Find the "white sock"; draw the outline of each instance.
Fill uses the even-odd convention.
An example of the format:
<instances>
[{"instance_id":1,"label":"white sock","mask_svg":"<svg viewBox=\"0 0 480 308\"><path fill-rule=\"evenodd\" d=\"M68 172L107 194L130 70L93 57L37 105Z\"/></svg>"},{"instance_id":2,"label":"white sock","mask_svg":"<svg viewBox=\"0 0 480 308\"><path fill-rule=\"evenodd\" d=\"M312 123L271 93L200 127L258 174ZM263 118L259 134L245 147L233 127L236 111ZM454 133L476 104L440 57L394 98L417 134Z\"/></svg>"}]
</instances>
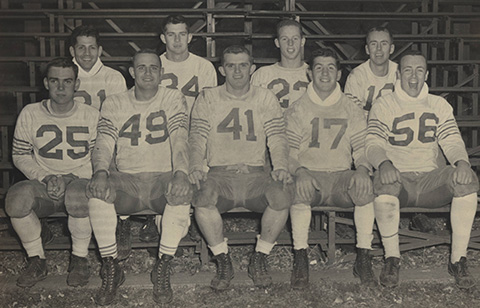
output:
<instances>
[{"instance_id":1,"label":"white sock","mask_svg":"<svg viewBox=\"0 0 480 308\"><path fill-rule=\"evenodd\" d=\"M275 246L276 242L272 243L267 242L262 239L260 235L257 235L257 241L255 249L256 252L259 252L269 255L274 246Z\"/></svg>"},{"instance_id":2,"label":"white sock","mask_svg":"<svg viewBox=\"0 0 480 308\"><path fill-rule=\"evenodd\" d=\"M311 206L306 204L295 204L290 207L290 216L292 227L292 233L294 248L296 250L304 249L308 248L308 235L312 216L311 211Z\"/></svg>"},{"instance_id":3,"label":"white sock","mask_svg":"<svg viewBox=\"0 0 480 308\"><path fill-rule=\"evenodd\" d=\"M208 246L212 252L214 256L216 256L222 253L227 254L228 254L228 245L227 243L228 239L224 237L224 241L214 246Z\"/></svg>"},{"instance_id":4,"label":"white sock","mask_svg":"<svg viewBox=\"0 0 480 308\"><path fill-rule=\"evenodd\" d=\"M385 258L392 257L400 258L399 240L398 233L400 217L400 212L399 201L397 197L389 195L381 195L375 198L374 203L375 215L385 251Z\"/></svg>"},{"instance_id":5,"label":"white sock","mask_svg":"<svg viewBox=\"0 0 480 308\"><path fill-rule=\"evenodd\" d=\"M38 256L42 259L45 259L44 249L43 248L41 238L41 225L40 221L33 211L30 214L22 218L11 218L11 222L14 229L19 237L26 252L29 257Z\"/></svg>"},{"instance_id":6,"label":"white sock","mask_svg":"<svg viewBox=\"0 0 480 308\"><path fill-rule=\"evenodd\" d=\"M372 202L362 206L355 206L354 211L354 219L356 230L357 245L355 246L358 248L371 250L371 243L373 239L373 228L375 216L374 206L373 202Z\"/></svg>"},{"instance_id":7,"label":"white sock","mask_svg":"<svg viewBox=\"0 0 480 308\"><path fill-rule=\"evenodd\" d=\"M162 221L162 230L161 234L159 252L159 257L161 254L165 254L173 256L177 250L180 240L187 234L190 223L190 204L186 205L180 205L174 206L167 204L164 211Z\"/></svg>"},{"instance_id":8,"label":"white sock","mask_svg":"<svg viewBox=\"0 0 480 308\"><path fill-rule=\"evenodd\" d=\"M105 202L105 201L95 198L91 198L88 202L90 222L99 248L100 254L102 258L109 257L117 258L117 248L115 231L117 226L117 217L114 204Z\"/></svg>"},{"instance_id":9,"label":"white sock","mask_svg":"<svg viewBox=\"0 0 480 308\"><path fill-rule=\"evenodd\" d=\"M91 239L92 229L89 217L79 218L68 216L68 227L71 234L72 240L72 254L81 257L87 257L88 253L88 247Z\"/></svg>"},{"instance_id":10,"label":"white sock","mask_svg":"<svg viewBox=\"0 0 480 308\"><path fill-rule=\"evenodd\" d=\"M454 197L451 204L451 215L452 239L451 258L451 262L455 263L459 261L461 257L466 257L473 221L476 213L477 205L477 193L473 193L462 197Z\"/></svg>"}]
</instances>

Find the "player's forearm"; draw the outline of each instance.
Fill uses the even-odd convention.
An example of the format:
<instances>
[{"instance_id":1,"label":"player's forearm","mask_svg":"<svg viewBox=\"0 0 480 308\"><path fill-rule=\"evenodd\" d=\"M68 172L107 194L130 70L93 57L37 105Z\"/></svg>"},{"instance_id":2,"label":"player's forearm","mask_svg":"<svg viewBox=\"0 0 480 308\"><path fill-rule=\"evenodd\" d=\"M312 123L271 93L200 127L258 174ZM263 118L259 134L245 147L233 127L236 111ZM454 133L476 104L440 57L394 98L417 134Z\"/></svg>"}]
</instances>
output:
<instances>
[{"instance_id":1,"label":"player's forearm","mask_svg":"<svg viewBox=\"0 0 480 308\"><path fill-rule=\"evenodd\" d=\"M267 142L272 162L273 168L275 170L281 169L288 170L289 162L289 147L286 135L282 134L277 134L267 138Z\"/></svg>"},{"instance_id":2,"label":"player's forearm","mask_svg":"<svg viewBox=\"0 0 480 308\"><path fill-rule=\"evenodd\" d=\"M34 160L32 155L12 155L12 159L15 166L30 180L35 180L42 181L45 176L46 176L52 173L44 169Z\"/></svg>"},{"instance_id":3,"label":"player's forearm","mask_svg":"<svg viewBox=\"0 0 480 308\"><path fill-rule=\"evenodd\" d=\"M365 151L367 161L376 169L378 169L379 165L384 161L389 160L389 158L387 157L385 149L381 146L377 144L373 144L367 139Z\"/></svg>"},{"instance_id":4,"label":"player's forearm","mask_svg":"<svg viewBox=\"0 0 480 308\"><path fill-rule=\"evenodd\" d=\"M187 138L188 132L183 127L182 129L178 129L170 135L170 139L172 151L172 156L173 172L180 171L185 172L183 173L188 174L189 169L188 168L189 159L188 154L188 147Z\"/></svg>"},{"instance_id":5,"label":"player's forearm","mask_svg":"<svg viewBox=\"0 0 480 308\"><path fill-rule=\"evenodd\" d=\"M112 159L115 146L115 142L110 136L100 133L97 136L96 143L93 150L92 155L92 159L93 171L94 173L100 170L108 170Z\"/></svg>"}]
</instances>

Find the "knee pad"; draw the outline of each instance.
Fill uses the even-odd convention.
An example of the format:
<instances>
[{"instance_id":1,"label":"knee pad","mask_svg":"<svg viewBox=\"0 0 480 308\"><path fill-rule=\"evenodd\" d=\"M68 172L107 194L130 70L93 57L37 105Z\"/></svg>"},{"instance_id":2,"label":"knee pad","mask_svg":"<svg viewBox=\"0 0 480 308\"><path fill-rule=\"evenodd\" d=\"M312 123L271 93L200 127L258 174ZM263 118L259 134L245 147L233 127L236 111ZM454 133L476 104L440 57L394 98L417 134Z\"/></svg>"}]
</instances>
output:
<instances>
[{"instance_id":1,"label":"knee pad","mask_svg":"<svg viewBox=\"0 0 480 308\"><path fill-rule=\"evenodd\" d=\"M88 180L84 179L79 179L72 182L67 186L65 194L65 206L68 214L72 216L77 218L81 218L88 217L88 199L86 193L86 189Z\"/></svg>"},{"instance_id":2,"label":"knee pad","mask_svg":"<svg viewBox=\"0 0 480 308\"><path fill-rule=\"evenodd\" d=\"M30 214L35 204L35 190L33 186L30 181L26 180L15 184L8 190L5 201L5 210L8 215L12 218L22 218Z\"/></svg>"},{"instance_id":3,"label":"knee pad","mask_svg":"<svg viewBox=\"0 0 480 308\"><path fill-rule=\"evenodd\" d=\"M192 205L195 207L204 207L215 206L218 200L218 192L216 191L214 183L210 181L207 179L202 185L200 190L196 190L193 195L193 200Z\"/></svg>"},{"instance_id":4,"label":"knee pad","mask_svg":"<svg viewBox=\"0 0 480 308\"><path fill-rule=\"evenodd\" d=\"M272 209L278 211L284 210L290 208L292 204L292 199L291 188L292 184L289 184L285 189L282 182L276 181L270 184L265 194L266 200L267 198L268 206Z\"/></svg>"}]
</instances>

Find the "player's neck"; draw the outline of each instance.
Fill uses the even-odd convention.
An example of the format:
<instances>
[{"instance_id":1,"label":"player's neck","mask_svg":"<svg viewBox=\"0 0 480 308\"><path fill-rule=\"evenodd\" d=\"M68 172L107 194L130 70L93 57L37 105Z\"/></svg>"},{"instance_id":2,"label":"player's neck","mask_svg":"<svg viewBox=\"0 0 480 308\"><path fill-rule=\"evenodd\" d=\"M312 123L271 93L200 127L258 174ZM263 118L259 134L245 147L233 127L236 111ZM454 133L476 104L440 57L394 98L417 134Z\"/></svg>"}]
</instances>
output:
<instances>
[{"instance_id":1,"label":"player's neck","mask_svg":"<svg viewBox=\"0 0 480 308\"><path fill-rule=\"evenodd\" d=\"M227 82L226 84L226 91L230 94L236 97L240 97L246 94L250 89L250 85L249 83L244 87L240 89L235 88L230 85Z\"/></svg>"},{"instance_id":2,"label":"player's neck","mask_svg":"<svg viewBox=\"0 0 480 308\"><path fill-rule=\"evenodd\" d=\"M55 114L65 114L69 112L73 109L74 105L74 103L73 98L69 103L63 104L59 104L55 102L52 100L50 100L50 104L51 112Z\"/></svg>"},{"instance_id":3,"label":"player's neck","mask_svg":"<svg viewBox=\"0 0 480 308\"><path fill-rule=\"evenodd\" d=\"M185 52L181 54L176 54L172 52L168 52L168 49L165 54L165 56L169 61L176 62L182 62L188 59L189 55L189 51L188 50Z\"/></svg>"},{"instance_id":4,"label":"player's neck","mask_svg":"<svg viewBox=\"0 0 480 308\"><path fill-rule=\"evenodd\" d=\"M303 62L301 58L300 57L296 59L292 59L282 58L280 62L279 63L280 66L284 68L298 68L302 66L304 62Z\"/></svg>"},{"instance_id":5,"label":"player's neck","mask_svg":"<svg viewBox=\"0 0 480 308\"><path fill-rule=\"evenodd\" d=\"M386 76L388 73L389 65L389 61L388 61L381 65L376 65L373 61L369 61L369 66L374 75L380 77Z\"/></svg>"},{"instance_id":6,"label":"player's neck","mask_svg":"<svg viewBox=\"0 0 480 308\"><path fill-rule=\"evenodd\" d=\"M135 88L135 92L134 92L136 100L141 101L147 101L151 99L156 95L158 91L158 86L157 88L147 89L141 89L136 86Z\"/></svg>"}]
</instances>

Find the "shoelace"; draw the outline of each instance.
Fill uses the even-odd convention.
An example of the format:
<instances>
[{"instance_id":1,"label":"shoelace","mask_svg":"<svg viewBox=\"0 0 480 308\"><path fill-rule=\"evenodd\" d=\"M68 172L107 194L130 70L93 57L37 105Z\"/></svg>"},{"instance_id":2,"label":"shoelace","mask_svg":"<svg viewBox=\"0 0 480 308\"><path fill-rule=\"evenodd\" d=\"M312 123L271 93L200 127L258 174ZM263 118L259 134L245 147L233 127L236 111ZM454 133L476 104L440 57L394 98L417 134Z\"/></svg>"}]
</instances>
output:
<instances>
[{"instance_id":1,"label":"shoelace","mask_svg":"<svg viewBox=\"0 0 480 308\"><path fill-rule=\"evenodd\" d=\"M160 261L160 263L157 270L157 285L161 287L163 289L170 289L170 278L169 280L170 274L170 269L169 262L166 262Z\"/></svg>"},{"instance_id":2,"label":"shoelace","mask_svg":"<svg viewBox=\"0 0 480 308\"><path fill-rule=\"evenodd\" d=\"M106 268L105 276L104 276L102 281L102 285L101 289L107 291L111 292L113 288L115 273L115 266L113 262L108 262Z\"/></svg>"},{"instance_id":3,"label":"shoelace","mask_svg":"<svg viewBox=\"0 0 480 308\"><path fill-rule=\"evenodd\" d=\"M368 277L369 278L373 278L374 276L373 270L371 264L371 259L368 257L364 257L366 258L362 258L359 263L360 263L361 267L361 268L366 269L365 273ZM390 268L389 272L393 271Z\"/></svg>"},{"instance_id":4,"label":"shoelace","mask_svg":"<svg viewBox=\"0 0 480 308\"><path fill-rule=\"evenodd\" d=\"M458 274L462 276L468 276L467 270L467 266L466 262L462 262L462 260L458 262L458 268L457 266L458 272Z\"/></svg>"},{"instance_id":5,"label":"shoelace","mask_svg":"<svg viewBox=\"0 0 480 308\"><path fill-rule=\"evenodd\" d=\"M261 275L265 275L268 274L267 270L265 257L261 254L259 253L254 255L254 263L261 274Z\"/></svg>"}]
</instances>

